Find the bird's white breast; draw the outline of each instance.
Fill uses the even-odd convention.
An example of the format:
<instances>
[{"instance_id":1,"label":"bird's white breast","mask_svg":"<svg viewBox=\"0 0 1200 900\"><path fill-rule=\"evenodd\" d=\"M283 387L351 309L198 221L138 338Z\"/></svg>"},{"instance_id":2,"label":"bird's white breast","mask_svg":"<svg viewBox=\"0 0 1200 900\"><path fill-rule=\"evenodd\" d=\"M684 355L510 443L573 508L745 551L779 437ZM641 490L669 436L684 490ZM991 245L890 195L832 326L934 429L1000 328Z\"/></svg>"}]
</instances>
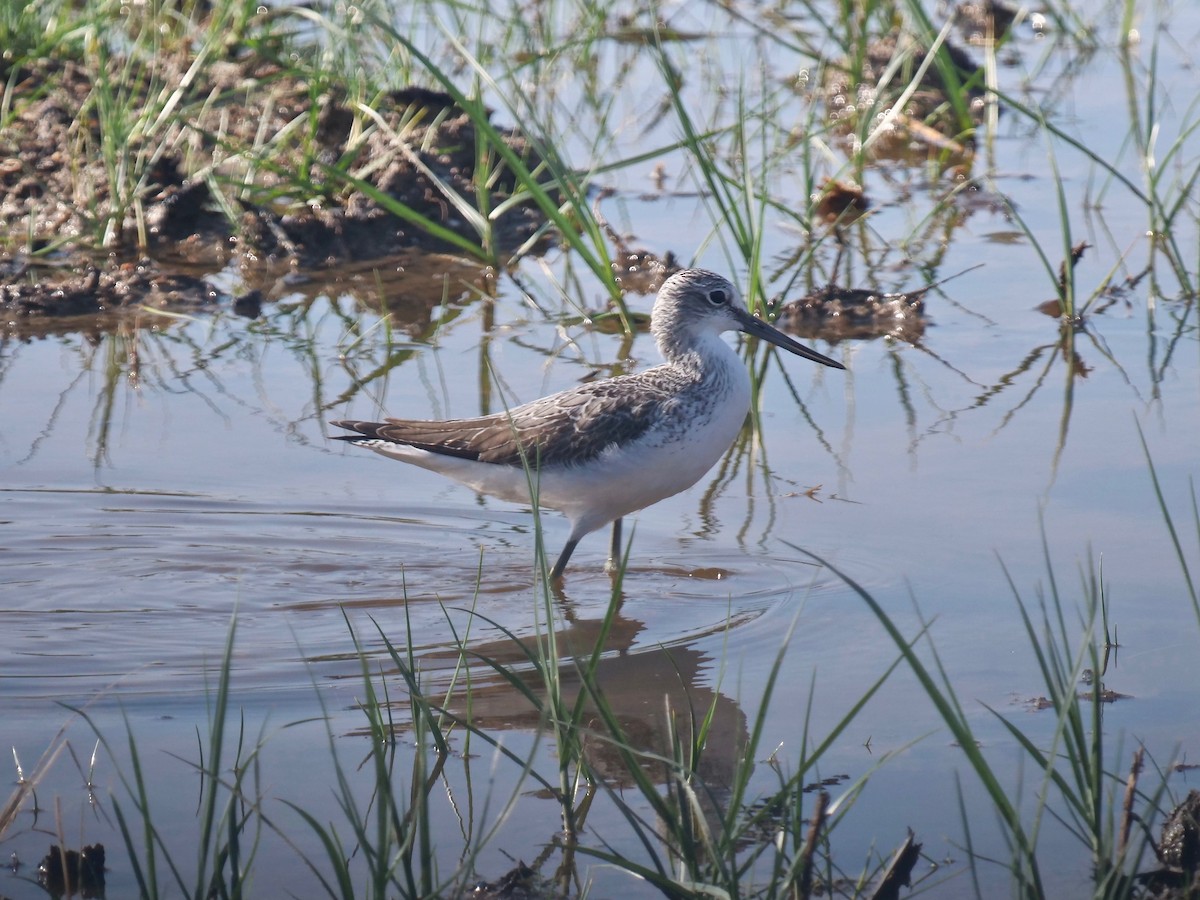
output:
<instances>
[{"instance_id":1,"label":"bird's white breast","mask_svg":"<svg viewBox=\"0 0 1200 900\"><path fill-rule=\"evenodd\" d=\"M657 426L629 444L611 446L585 466L563 466L542 471L539 481L539 505L561 510L584 528L597 528L614 519L650 505L693 486L726 453L744 424L750 403L750 380L742 361L718 336L712 335L712 347L705 347L704 378L679 395Z\"/></svg>"}]
</instances>

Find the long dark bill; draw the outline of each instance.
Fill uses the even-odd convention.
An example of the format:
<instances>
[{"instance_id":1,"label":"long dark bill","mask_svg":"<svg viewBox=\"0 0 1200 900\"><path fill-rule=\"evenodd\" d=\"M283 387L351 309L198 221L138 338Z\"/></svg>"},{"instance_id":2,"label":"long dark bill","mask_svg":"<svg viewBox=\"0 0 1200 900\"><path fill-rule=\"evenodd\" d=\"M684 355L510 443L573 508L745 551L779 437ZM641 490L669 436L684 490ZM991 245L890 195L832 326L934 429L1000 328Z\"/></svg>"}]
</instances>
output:
<instances>
[{"instance_id":1,"label":"long dark bill","mask_svg":"<svg viewBox=\"0 0 1200 900\"><path fill-rule=\"evenodd\" d=\"M845 369L844 365L822 354L803 345L766 322L742 310L734 310L743 331L812 361L838 369Z\"/></svg>"}]
</instances>

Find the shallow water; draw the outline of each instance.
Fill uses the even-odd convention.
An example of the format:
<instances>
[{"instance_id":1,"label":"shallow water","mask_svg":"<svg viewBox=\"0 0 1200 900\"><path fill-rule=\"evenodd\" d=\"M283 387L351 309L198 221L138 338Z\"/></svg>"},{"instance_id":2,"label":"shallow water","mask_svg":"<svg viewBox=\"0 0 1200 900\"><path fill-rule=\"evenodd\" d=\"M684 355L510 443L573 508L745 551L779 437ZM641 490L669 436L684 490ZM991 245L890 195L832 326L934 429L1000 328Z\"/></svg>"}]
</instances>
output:
<instances>
[{"instance_id":1,"label":"shallow water","mask_svg":"<svg viewBox=\"0 0 1200 900\"><path fill-rule=\"evenodd\" d=\"M195 759L232 620L234 701L252 734L270 733L263 762L268 795L299 801L318 818L334 817L324 716L345 761L362 758L362 680L351 627L394 691L403 693L380 633L417 657L432 695L456 678L456 640L527 675L530 667L503 632L529 640L547 627L534 576L536 530L531 513L329 439L331 418L472 416L566 387L593 373L640 369L658 360L648 334L631 341L560 322L546 274L531 262L521 271L546 313L503 277L494 303L465 293L444 304L415 302L392 312L392 334L335 279L273 298L262 319L143 317L118 331L5 342L0 349L0 538L2 742L14 747L27 775L62 724L83 770L95 737L63 707L85 708L118 756L98 755L91 803L68 753L49 769L39 794L61 808L26 814L3 846L24 863L0 888L14 899L37 894L25 879L54 836L109 845L109 896L124 896L133 886L110 820L127 722L135 734L161 822L182 822L172 840L186 848L199 782L183 759ZM897 651L857 595L823 560L867 590L913 635L927 619L945 669L991 752L1017 766L1015 746L985 705L1011 715L1036 736L1043 720L1027 704L1043 690L1004 570L1026 600L1047 590L1046 545L1063 595L1073 603L1089 557L1101 558L1120 649L1104 685L1132 697L1105 710L1111 740L1142 741L1161 763L1200 752L1200 696L1191 670L1198 627L1154 493L1140 433L1178 523L1188 520L1200 437L1200 371L1194 298L1170 299L1144 279L1076 331L1037 311L1051 285L1025 238L1000 208L963 207L928 281L980 264L926 297L931 324L920 347L877 339L836 346L845 374L777 354L767 364L759 437L746 436L701 484L626 521L631 558L600 678L622 720L660 743L663 705L716 709L712 778L733 763L778 657L782 659L763 746L791 749L828 732L895 659ZM899 844L908 825L961 878L957 802L947 771L963 765L911 677L900 668L827 756L836 773L871 781L836 837L845 861ZM594 645L613 589L602 568L608 536L598 532L581 543L554 611L563 674ZM997 179L1055 261L1062 243L1044 148L1002 121L994 149ZM648 248L689 254L709 230L695 197L647 198L630 174L614 175L621 211ZM554 769L552 750L534 739L538 718L512 686L478 665L472 714L510 748ZM1144 212L1113 188L1075 226L1095 244L1076 276L1089 291L1145 229ZM921 195L921 172L881 164L885 194L863 242L881 248L907 239L916 258L933 191ZM486 878L535 856L557 830L555 806L524 785L508 822L476 862ZM1088 89L1065 79L1079 135L1106 159L1120 156L1121 130L1107 129L1103 87L1123 90L1115 51L1090 61ZM487 749L475 747L446 774L449 791L495 798L475 829L507 801L518 777ZM1096 192L1094 167L1060 148L1063 180L1073 211ZM289 849L266 842L264 868L302 897L312 886ZM1075 843L1051 832L1071 861L1052 874L1069 894L1087 881L1087 858ZM448 861L466 841L461 813L441 812L434 829ZM927 283L895 250L887 289ZM565 523L550 513L541 522L551 556L565 539ZM599 810L589 825L600 836L620 833L614 812ZM1189 84L1186 62L1163 60L1164 83ZM771 230L768 259L787 256L790 236ZM629 891L628 881L597 868L601 889ZM1200 31L1195 13L1175 12L1177 34ZM601 293L584 280L578 304L595 309ZM1195 216L1185 219L1180 244L1195 247ZM709 250L700 262L729 271L722 254ZM1137 243L1125 268L1136 272L1146 250ZM1195 535L1184 535L1185 554L1195 568ZM1187 774L1172 776L1171 789L1186 793ZM991 839L989 812L974 839Z\"/></svg>"}]
</instances>

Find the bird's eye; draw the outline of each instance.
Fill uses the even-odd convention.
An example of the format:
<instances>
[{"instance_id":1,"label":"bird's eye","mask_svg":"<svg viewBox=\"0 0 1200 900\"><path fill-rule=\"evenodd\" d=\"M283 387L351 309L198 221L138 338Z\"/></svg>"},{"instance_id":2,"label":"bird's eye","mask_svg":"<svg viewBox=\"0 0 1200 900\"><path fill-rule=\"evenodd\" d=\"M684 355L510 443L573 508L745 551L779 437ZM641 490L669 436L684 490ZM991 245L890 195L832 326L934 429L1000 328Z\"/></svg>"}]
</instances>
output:
<instances>
[{"instance_id":1,"label":"bird's eye","mask_svg":"<svg viewBox=\"0 0 1200 900\"><path fill-rule=\"evenodd\" d=\"M711 304L715 306L719 306L725 304L728 299L727 293L723 290L719 289L715 289L708 293L708 299Z\"/></svg>"}]
</instances>

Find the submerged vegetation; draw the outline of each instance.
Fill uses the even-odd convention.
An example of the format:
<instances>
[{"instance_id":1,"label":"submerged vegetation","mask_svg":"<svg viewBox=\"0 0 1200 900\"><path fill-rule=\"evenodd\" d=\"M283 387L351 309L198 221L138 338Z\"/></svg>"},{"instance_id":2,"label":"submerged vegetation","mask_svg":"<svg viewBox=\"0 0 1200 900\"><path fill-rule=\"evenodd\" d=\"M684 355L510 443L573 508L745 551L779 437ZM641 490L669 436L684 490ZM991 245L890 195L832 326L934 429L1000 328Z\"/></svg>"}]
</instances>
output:
<instances>
[{"instance_id":1,"label":"submerged vegetation","mask_svg":"<svg viewBox=\"0 0 1200 900\"><path fill-rule=\"evenodd\" d=\"M978 390L975 406L1014 394L1010 417L1062 367L1065 385L1054 466L1065 453L1075 383L1089 374L1081 351L1111 355L1088 323L1114 307L1147 318L1162 336L1151 365L1157 390L1175 353L1193 344L1200 259L1200 99L1162 81L1173 4L1125 0L1075 5L870 0L668 7L547 1L503 7L446 2L269 5L232 0L45 1L0 4L0 290L7 340L61 333L83 314L109 352L88 356L108 385L96 456L104 456L115 381L133 377L147 334L112 312L240 312L266 331L260 309L297 291L285 276L357 269L356 297L383 303L383 271L419 267L426 282L403 289L425 315L395 322L428 339L457 297L493 298L500 278L561 325L639 327L625 298L654 291L675 265L722 254L756 308L815 338L923 343L925 295L945 282L947 251L979 208L998 211L1007 227L997 242L1024 241L1042 309L1056 319L1050 339ZM871 614L888 648L868 665L870 684L825 727L809 726L818 694L783 714L802 723L800 745L781 747L774 733L779 672L794 635L782 636L762 694L731 710L724 683L701 695L684 676L686 650L662 647L660 663L678 677L655 694L654 730L617 709L606 686L626 657L608 643L620 615L621 575L604 617L579 643L566 640L573 610L539 583L528 599L536 633L523 636L477 612L445 611L455 641L431 661L417 636L345 616L358 672L359 729L347 741L316 688L313 714L268 734L237 713L237 624L231 626L191 768L200 783L197 815L182 827L159 810L134 719L119 737L92 723L120 783L110 809L122 846L107 861L140 896L265 897L277 875L260 865L260 847L273 840L293 848L312 897L579 896L637 889L672 897L897 897L909 883L936 896L1062 896L1065 866L1083 873L1068 893L1098 897L1195 897L1200 826L1167 785L1177 749L1121 746L1105 729L1108 661L1119 637L1101 563L1087 560L1076 592L1063 587L1052 557L1064 541L1045 535L1046 573L1031 600L1027 574L996 568L1011 590L1044 691L1036 725L996 710L986 726L939 660L936 622L904 621L846 572L818 559ZM922 834L878 833L864 858L839 851L839 837L876 772L842 774L831 751L884 690L903 678L907 702L932 708L954 741L956 808L940 812L962 856L949 861L922 854ZM317 720L326 731L328 772L318 778L343 818L331 822L265 774L273 744ZM356 390L381 380L412 352L384 314L376 332L344 314L339 348ZM1104 135L1077 134L1068 120L1077 71L1102 55L1121 68L1126 86ZM628 208L642 194L655 203L693 202L705 236L697 247L646 234ZM1154 487L1200 635L1193 548L1155 476ZM61 735L0 811L0 836L17 828L42 775L70 745ZM1034 165L1058 215L1050 223L1028 214L1004 173ZM519 818L528 856L499 869L492 839ZM1044 856L1045 832L1067 832L1085 864ZM503 693L507 702L493 723L478 698ZM1004 734L1004 760L980 732ZM771 360L750 355L757 385ZM317 417L346 395L315 402ZM307 328L301 301L291 325Z\"/></svg>"}]
</instances>

